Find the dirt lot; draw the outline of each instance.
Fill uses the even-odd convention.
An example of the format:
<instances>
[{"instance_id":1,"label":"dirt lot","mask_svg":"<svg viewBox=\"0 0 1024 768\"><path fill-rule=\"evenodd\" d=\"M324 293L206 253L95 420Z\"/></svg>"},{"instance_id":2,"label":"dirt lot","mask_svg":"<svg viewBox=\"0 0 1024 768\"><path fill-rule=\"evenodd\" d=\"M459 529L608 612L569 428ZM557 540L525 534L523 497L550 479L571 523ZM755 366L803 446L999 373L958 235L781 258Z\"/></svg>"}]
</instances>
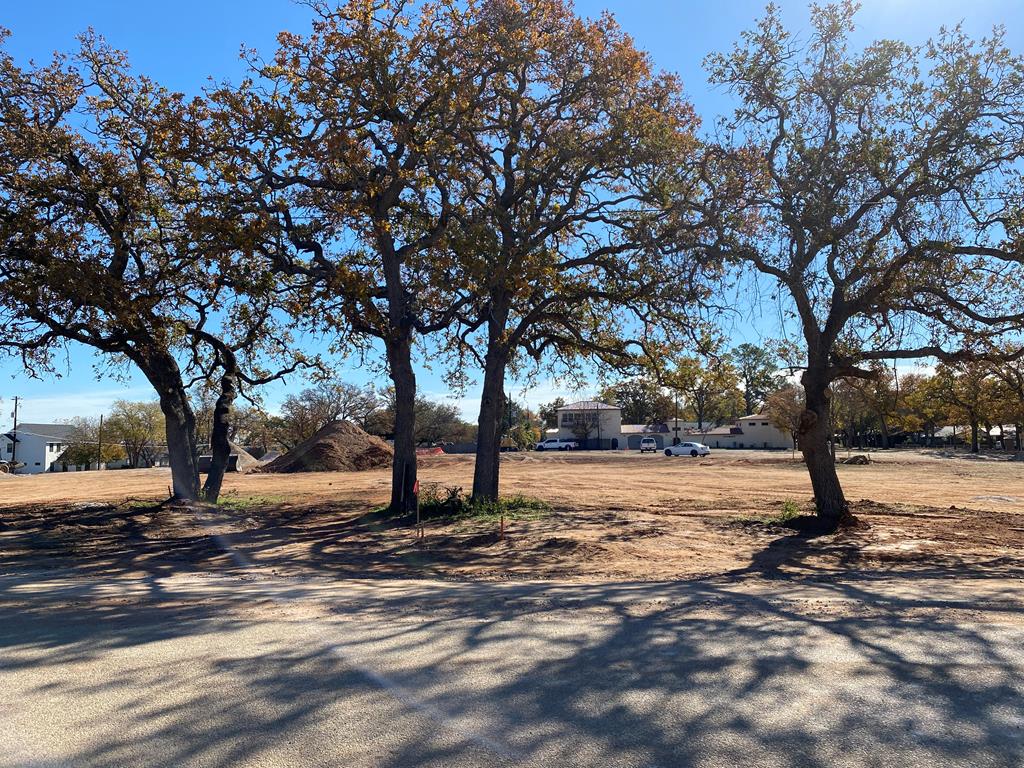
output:
<instances>
[{"instance_id":1,"label":"dirt lot","mask_svg":"<svg viewBox=\"0 0 1024 768\"><path fill-rule=\"evenodd\" d=\"M862 526L854 530L808 540L781 526L757 521L777 514L787 499L810 511L810 483L802 465L783 454L736 451L695 459L629 454L522 454L503 458L503 493L523 493L549 502L552 512L537 519L512 521L502 541L493 522L430 523L421 541L408 524L372 512L388 498L388 472L230 476L226 484L226 505L201 515L151 504L165 497L170 476L165 469L0 478L0 569L17 569L40 559L101 572L167 573L186 568L217 569L237 567L238 555L281 573L322 573L351 576L423 576L496 579L509 578L662 579L714 576L813 574L822 579L849 569L892 574L955 569L957 573L1024 578L1024 463L911 451L875 454L870 466L840 466L841 479ZM421 484L470 487L472 456L442 456L422 460ZM234 560L223 552L226 543L237 553Z\"/></svg>"}]
</instances>

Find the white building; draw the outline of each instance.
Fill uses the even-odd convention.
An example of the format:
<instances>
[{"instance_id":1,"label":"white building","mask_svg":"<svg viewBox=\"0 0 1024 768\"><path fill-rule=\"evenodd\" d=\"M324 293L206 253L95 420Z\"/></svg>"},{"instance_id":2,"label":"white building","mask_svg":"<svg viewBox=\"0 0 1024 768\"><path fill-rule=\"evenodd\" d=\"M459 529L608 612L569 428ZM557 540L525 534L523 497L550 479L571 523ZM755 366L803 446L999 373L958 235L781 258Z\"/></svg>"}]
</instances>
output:
<instances>
[{"instance_id":1,"label":"white building","mask_svg":"<svg viewBox=\"0 0 1024 768\"><path fill-rule=\"evenodd\" d=\"M548 430L546 436L579 441L584 449L639 450L642 438L653 437L659 449L691 439L691 434L700 428L698 423L672 419L666 423L644 424L622 424L621 408L598 401L581 401L565 405L558 409L558 427Z\"/></svg>"},{"instance_id":2,"label":"white building","mask_svg":"<svg viewBox=\"0 0 1024 768\"><path fill-rule=\"evenodd\" d=\"M784 449L794 448L794 441L790 435L774 426L768 417L762 414L751 414L736 420L733 425L714 428L704 433L702 441L711 448Z\"/></svg>"},{"instance_id":3,"label":"white building","mask_svg":"<svg viewBox=\"0 0 1024 768\"><path fill-rule=\"evenodd\" d=\"M25 465L17 470L17 474L39 474L54 469L55 462L68 445L70 437L74 430L73 426L61 424L33 424L26 423L18 425L17 432L11 431L0 435L0 461L21 463Z\"/></svg>"}]
</instances>

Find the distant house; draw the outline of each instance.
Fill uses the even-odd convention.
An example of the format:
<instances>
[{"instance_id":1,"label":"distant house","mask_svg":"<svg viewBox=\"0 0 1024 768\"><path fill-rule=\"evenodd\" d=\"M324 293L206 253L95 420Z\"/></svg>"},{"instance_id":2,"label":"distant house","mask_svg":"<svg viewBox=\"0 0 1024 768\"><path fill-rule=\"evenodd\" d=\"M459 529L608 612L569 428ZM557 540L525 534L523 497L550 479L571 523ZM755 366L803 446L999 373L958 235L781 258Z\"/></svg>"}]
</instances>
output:
<instances>
[{"instance_id":1,"label":"distant house","mask_svg":"<svg viewBox=\"0 0 1024 768\"><path fill-rule=\"evenodd\" d=\"M665 423L641 424L622 424L621 408L598 401L589 400L567 404L557 410L557 427L547 430L546 436L579 441L583 449L639 450L642 438L652 437L659 449L687 440L700 427L698 423L672 419Z\"/></svg>"},{"instance_id":2,"label":"distant house","mask_svg":"<svg viewBox=\"0 0 1024 768\"><path fill-rule=\"evenodd\" d=\"M712 448L741 449L789 449L794 447L794 441L790 435L774 426L768 417L762 414L751 414L738 419L731 425L715 428L703 433L703 442Z\"/></svg>"},{"instance_id":3,"label":"distant house","mask_svg":"<svg viewBox=\"0 0 1024 768\"><path fill-rule=\"evenodd\" d=\"M70 425L62 424L41 424L21 423L16 429L0 435L0 460L7 462L14 461L25 465L15 472L21 474L37 474L55 469L55 462L68 445L75 428Z\"/></svg>"}]
</instances>

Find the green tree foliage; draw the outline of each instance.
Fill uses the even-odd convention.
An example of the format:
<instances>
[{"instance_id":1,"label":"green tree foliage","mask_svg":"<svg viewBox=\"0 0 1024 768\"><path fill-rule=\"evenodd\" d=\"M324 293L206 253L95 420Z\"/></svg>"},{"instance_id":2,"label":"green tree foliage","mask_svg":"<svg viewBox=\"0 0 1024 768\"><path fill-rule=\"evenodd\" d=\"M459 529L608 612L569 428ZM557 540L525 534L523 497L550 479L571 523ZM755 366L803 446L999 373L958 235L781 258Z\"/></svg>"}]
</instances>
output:
<instances>
[{"instance_id":1,"label":"green tree foliage","mask_svg":"<svg viewBox=\"0 0 1024 768\"><path fill-rule=\"evenodd\" d=\"M448 443L459 443L472 441L475 437L473 427L462 419L460 410L452 404L436 402L418 395L415 404L415 425L414 440L416 446L430 446ZM369 417L366 429L371 433L390 439L394 435L396 398L394 390L389 388L383 394L384 405Z\"/></svg>"},{"instance_id":2,"label":"green tree foliage","mask_svg":"<svg viewBox=\"0 0 1024 768\"><path fill-rule=\"evenodd\" d=\"M940 364L936 371L931 392L933 397L947 408L948 418L956 424L970 428L970 449L974 454L980 451L980 428L982 424L992 425L997 409L998 392L989 365L979 362Z\"/></svg>"},{"instance_id":3,"label":"green tree foliage","mask_svg":"<svg viewBox=\"0 0 1024 768\"><path fill-rule=\"evenodd\" d=\"M78 417L70 420L74 429L68 439L68 445L56 462L76 467L95 468L99 459L99 463L106 464L124 460L127 456L125 449L117 440L117 436L111 436L105 423L101 429L99 417L91 418Z\"/></svg>"},{"instance_id":4,"label":"green tree foliage","mask_svg":"<svg viewBox=\"0 0 1024 768\"><path fill-rule=\"evenodd\" d=\"M768 394L781 387L784 378L779 373L780 362L774 353L768 348L743 342L729 353L729 360L737 372L744 401L744 414L755 414L762 409Z\"/></svg>"},{"instance_id":5,"label":"green tree foliage","mask_svg":"<svg viewBox=\"0 0 1024 768\"><path fill-rule=\"evenodd\" d=\"M164 416L158 402L132 402L120 400L114 402L111 412L105 423L105 427L109 434L109 439L119 441L124 448L128 464L133 467L148 467L154 465L159 447L163 443L165 434Z\"/></svg>"},{"instance_id":6,"label":"green tree foliage","mask_svg":"<svg viewBox=\"0 0 1024 768\"><path fill-rule=\"evenodd\" d=\"M618 382L603 389L598 397L601 401L621 408L623 424L650 424L665 423L676 414L676 402L650 377L636 377Z\"/></svg>"},{"instance_id":7,"label":"green tree foliage","mask_svg":"<svg viewBox=\"0 0 1024 768\"><path fill-rule=\"evenodd\" d=\"M539 407L538 412L539 417L545 428L558 428L558 409L566 405L564 398L558 397L556 399Z\"/></svg>"},{"instance_id":8,"label":"green tree foliage","mask_svg":"<svg viewBox=\"0 0 1024 768\"><path fill-rule=\"evenodd\" d=\"M738 418L743 407L742 394L739 389L739 375L728 360L718 357L710 356L705 358L691 357L676 358L669 369L662 374L665 385L679 397L684 406L685 414L704 428Z\"/></svg>"}]
</instances>

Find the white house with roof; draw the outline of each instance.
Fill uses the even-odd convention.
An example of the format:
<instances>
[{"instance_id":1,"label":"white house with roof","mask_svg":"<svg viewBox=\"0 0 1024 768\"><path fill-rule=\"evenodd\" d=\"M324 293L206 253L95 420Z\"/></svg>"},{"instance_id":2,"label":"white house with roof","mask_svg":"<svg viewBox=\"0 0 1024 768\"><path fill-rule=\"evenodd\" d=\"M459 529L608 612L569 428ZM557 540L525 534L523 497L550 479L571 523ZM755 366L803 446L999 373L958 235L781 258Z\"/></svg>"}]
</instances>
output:
<instances>
[{"instance_id":1,"label":"white house with roof","mask_svg":"<svg viewBox=\"0 0 1024 768\"><path fill-rule=\"evenodd\" d=\"M738 419L731 425L714 428L703 434L702 441L711 448L736 449L790 449L795 446L792 436L774 426L768 417L762 414L751 414Z\"/></svg>"},{"instance_id":2,"label":"white house with roof","mask_svg":"<svg viewBox=\"0 0 1024 768\"><path fill-rule=\"evenodd\" d=\"M588 400L568 404L557 409L558 426L548 430L546 436L579 441L583 449L639 450L641 440L646 437L653 438L659 449L690 439L689 435L700 428L698 423L672 419L665 423L643 424L622 424L621 408L598 401Z\"/></svg>"},{"instance_id":3,"label":"white house with roof","mask_svg":"<svg viewBox=\"0 0 1024 768\"><path fill-rule=\"evenodd\" d=\"M71 425L59 424L38 424L24 423L18 425L17 430L0 434L0 461L25 464L15 471L19 474L36 474L46 472L54 468L54 463L67 447L74 429Z\"/></svg>"}]
</instances>

